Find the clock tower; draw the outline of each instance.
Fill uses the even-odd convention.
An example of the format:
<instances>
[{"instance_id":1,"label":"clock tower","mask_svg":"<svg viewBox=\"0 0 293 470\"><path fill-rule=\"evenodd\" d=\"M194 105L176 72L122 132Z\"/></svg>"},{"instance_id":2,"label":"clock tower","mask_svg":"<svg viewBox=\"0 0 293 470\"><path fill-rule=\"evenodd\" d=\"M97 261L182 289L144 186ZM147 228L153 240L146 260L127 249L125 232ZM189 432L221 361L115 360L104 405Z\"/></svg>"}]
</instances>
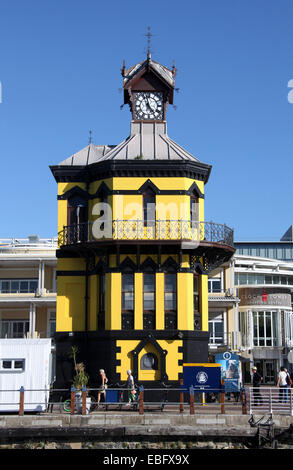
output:
<instances>
[{"instance_id":1,"label":"clock tower","mask_svg":"<svg viewBox=\"0 0 293 470\"><path fill-rule=\"evenodd\" d=\"M126 70L124 62L122 70L124 93L124 104L129 104L133 121L157 122L163 122L166 118L166 111L168 103L173 104L173 98L176 70L174 65L172 70L152 60L149 52L146 60Z\"/></svg>"},{"instance_id":2,"label":"clock tower","mask_svg":"<svg viewBox=\"0 0 293 470\"><path fill-rule=\"evenodd\" d=\"M149 52L145 60L127 69L124 63L121 71L123 76L124 104L129 105L131 113L130 135L116 145L95 145L91 142L85 147L51 168L58 187L58 219L56 345L56 388L64 388L72 383L72 362L68 356L73 345L79 348L78 362L83 362L90 377L90 387L97 387L98 369L105 369L111 387L119 387L127 378L127 369L132 370L136 384L142 384L147 388L178 387L185 363L203 363L208 361L209 322L208 301L208 273L233 257L233 231L226 225L205 221L204 214L205 188L212 166L201 161L169 137L167 133L166 112L168 104L173 104L176 70L174 66L170 69L153 60Z\"/></svg>"}]
</instances>

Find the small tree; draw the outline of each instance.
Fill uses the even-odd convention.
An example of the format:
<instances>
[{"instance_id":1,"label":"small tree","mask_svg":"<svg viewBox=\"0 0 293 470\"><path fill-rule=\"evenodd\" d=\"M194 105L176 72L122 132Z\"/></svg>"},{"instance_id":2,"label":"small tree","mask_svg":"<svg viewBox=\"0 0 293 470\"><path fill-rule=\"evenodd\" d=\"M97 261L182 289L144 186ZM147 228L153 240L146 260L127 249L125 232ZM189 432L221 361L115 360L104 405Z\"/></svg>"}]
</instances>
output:
<instances>
[{"instance_id":1,"label":"small tree","mask_svg":"<svg viewBox=\"0 0 293 470\"><path fill-rule=\"evenodd\" d=\"M75 388L81 390L83 386L87 386L89 381L89 377L87 373L85 371L85 367L83 363L77 363L78 346L72 346L69 356L73 359L75 372L75 375L73 379L73 384Z\"/></svg>"}]
</instances>

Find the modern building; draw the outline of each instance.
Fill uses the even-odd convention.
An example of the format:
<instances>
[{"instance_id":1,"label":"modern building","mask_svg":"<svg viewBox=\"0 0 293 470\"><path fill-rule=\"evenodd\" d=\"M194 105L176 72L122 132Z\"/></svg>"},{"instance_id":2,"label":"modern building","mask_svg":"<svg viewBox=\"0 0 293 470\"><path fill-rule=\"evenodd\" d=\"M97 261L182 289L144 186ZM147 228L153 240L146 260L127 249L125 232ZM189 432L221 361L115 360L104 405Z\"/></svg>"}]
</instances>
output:
<instances>
[{"instance_id":1,"label":"modern building","mask_svg":"<svg viewBox=\"0 0 293 470\"><path fill-rule=\"evenodd\" d=\"M236 293L239 298L239 324L237 330L239 334L239 352L243 362L243 374L244 382L250 382L250 372L252 364L256 365L263 375L265 384L275 384L280 366L284 365L289 369L291 368L287 360L288 352L293 348L293 322L292 303L293 281L293 263L289 263L278 260L253 256L234 255Z\"/></svg>"},{"instance_id":2,"label":"modern building","mask_svg":"<svg viewBox=\"0 0 293 470\"><path fill-rule=\"evenodd\" d=\"M269 258L289 262L293 262L293 225L291 225L279 241L235 241L236 254L255 257Z\"/></svg>"},{"instance_id":3,"label":"modern building","mask_svg":"<svg viewBox=\"0 0 293 470\"><path fill-rule=\"evenodd\" d=\"M49 338L54 336L56 324L56 273L57 261L56 257L57 239L41 239L37 236L31 236L26 239L0 239L0 338Z\"/></svg>"},{"instance_id":4,"label":"modern building","mask_svg":"<svg viewBox=\"0 0 293 470\"><path fill-rule=\"evenodd\" d=\"M170 69L152 60L149 53L147 59L127 69L122 67L124 103L129 105L131 114L130 135L118 145L89 145L50 169L58 185L57 315L56 323L57 386L67 386L72 378L72 365L68 353L73 345L79 348L80 358L85 364L90 377L95 378L100 367L105 369L112 384L125 382L127 369L132 369L136 382L151 386L177 385L185 363L208 362L209 326L208 297L208 274L233 257L233 231L225 225L204 221L205 186L210 176L211 166L202 162L168 136L166 119L167 105L173 103L176 68ZM213 299L215 310L226 302L225 308L233 309L226 295L225 301Z\"/></svg>"}]
</instances>

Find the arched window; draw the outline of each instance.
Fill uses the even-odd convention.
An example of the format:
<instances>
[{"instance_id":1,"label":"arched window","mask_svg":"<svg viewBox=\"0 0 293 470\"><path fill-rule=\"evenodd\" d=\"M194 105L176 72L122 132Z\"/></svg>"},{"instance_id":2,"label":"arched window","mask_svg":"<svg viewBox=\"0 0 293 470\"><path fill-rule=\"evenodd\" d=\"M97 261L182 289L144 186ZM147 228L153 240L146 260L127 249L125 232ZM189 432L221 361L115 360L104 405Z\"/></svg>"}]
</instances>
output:
<instances>
[{"instance_id":1,"label":"arched window","mask_svg":"<svg viewBox=\"0 0 293 470\"><path fill-rule=\"evenodd\" d=\"M88 232L88 205L86 200L79 196L73 196L68 199L67 212L67 219L68 231L67 235L69 239L70 243L75 243L81 241L87 241Z\"/></svg>"}]
</instances>

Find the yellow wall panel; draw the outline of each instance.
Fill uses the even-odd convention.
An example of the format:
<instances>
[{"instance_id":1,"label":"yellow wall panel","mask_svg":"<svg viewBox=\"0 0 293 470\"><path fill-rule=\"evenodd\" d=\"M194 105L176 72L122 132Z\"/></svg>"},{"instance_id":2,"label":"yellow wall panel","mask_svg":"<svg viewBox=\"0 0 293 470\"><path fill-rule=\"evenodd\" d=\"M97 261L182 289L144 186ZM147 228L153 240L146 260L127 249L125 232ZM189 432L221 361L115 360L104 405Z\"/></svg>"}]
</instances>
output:
<instances>
[{"instance_id":1,"label":"yellow wall panel","mask_svg":"<svg viewBox=\"0 0 293 470\"><path fill-rule=\"evenodd\" d=\"M121 330L121 273L106 273L105 278L106 295L105 304L105 330Z\"/></svg>"},{"instance_id":2,"label":"yellow wall panel","mask_svg":"<svg viewBox=\"0 0 293 470\"><path fill-rule=\"evenodd\" d=\"M58 292L57 301L56 324L56 331L84 331L85 321L84 313L85 309L84 301L85 289L84 277L78 276L60 276L58 279Z\"/></svg>"},{"instance_id":3,"label":"yellow wall panel","mask_svg":"<svg viewBox=\"0 0 293 470\"><path fill-rule=\"evenodd\" d=\"M177 312L178 330L194 330L194 318L193 295L193 273L177 273Z\"/></svg>"},{"instance_id":4,"label":"yellow wall panel","mask_svg":"<svg viewBox=\"0 0 293 470\"><path fill-rule=\"evenodd\" d=\"M208 331L208 276L206 275L200 275L199 278L199 287L200 305L201 323L201 327L202 331Z\"/></svg>"}]
</instances>

